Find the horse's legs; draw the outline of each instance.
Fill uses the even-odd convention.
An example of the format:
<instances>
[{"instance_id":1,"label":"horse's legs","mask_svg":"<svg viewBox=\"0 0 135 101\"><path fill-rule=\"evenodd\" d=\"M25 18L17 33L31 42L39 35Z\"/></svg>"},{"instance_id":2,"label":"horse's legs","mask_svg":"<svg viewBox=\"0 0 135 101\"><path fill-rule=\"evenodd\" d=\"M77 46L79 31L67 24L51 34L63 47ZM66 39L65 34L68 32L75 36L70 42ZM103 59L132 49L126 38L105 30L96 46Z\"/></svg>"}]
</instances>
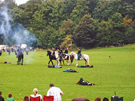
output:
<instances>
[{"instance_id":1,"label":"horse's legs","mask_svg":"<svg viewBox=\"0 0 135 101\"><path fill-rule=\"evenodd\" d=\"M50 60L48 63L49 66L50 62Z\"/></svg>"},{"instance_id":2,"label":"horse's legs","mask_svg":"<svg viewBox=\"0 0 135 101\"><path fill-rule=\"evenodd\" d=\"M89 60L87 60L87 64L90 65L89 62Z\"/></svg>"},{"instance_id":3,"label":"horse's legs","mask_svg":"<svg viewBox=\"0 0 135 101\"><path fill-rule=\"evenodd\" d=\"M87 61L85 61L85 65L87 65Z\"/></svg>"},{"instance_id":4,"label":"horse's legs","mask_svg":"<svg viewBox=\"0 0 135 101\"><path fill-rule=\"evenodd\" d=\"M59 67L59 59L57 59L57 63Z\"/></svg>"},{"instance_id":5,"label":"horse's legs","mask_svg":"<svg viewBox=\"0 0 135 101\"><path fill-rule=\"evenodd\" d=\"M50 61L48 63L49 66L50 62L51 62L53 66L53 62L51 58Z\"/></svg>"},{"instance_id":6,"label":"horse's legs","mask_svg":"<svg viewBox=\"0 0 135 101\"><path fill-rule=\"evenodd\" d=\"M52 65L53 65L53 61L51 60Z\"/></svg>"},{"instance_id":7,"label":"horse's legs","mask_svg":"<svg viewBox=\"0 0 135 101\"><path fill-rule=\"evenodd\" d=\"M70 56L67 57L67 61L68 65L67 63L68 66L70 62Z\"/></svg>"},{"instance_id":8,"label":"horse's legs","mask_svg":"<svg viewBox=\"0 0 135 101\"><path fill-rule=\"evenodd\" d=\"M88 56L87 63L89 66L89 58Z\"/></svg>"},{"instance_id":9,"label":"horse's legs","mask_svg":"<svg viewBox=\"0 0 135 101\"><path fill-rule=\"evenodd\" d=\"M63 63L64 65L64 61L63 59Z\"/></svg>"},{"instance_id":10,"label":"horse's legs","mask_svg":"<svg viewBox=\"0 0 135 101\"><path fill-rule=\"evenodd\" d=\"M60 66L61 64L61 58L60 60Z\"/></svg>"},{"instance_id":11,"label":"horse's legs","mask_svg":"<svg viewBox=\"0 0 135 101\"><path fill-rule=\"evenodd\" d=\"M78 66L78 62L76 58L76 66Z\"/></svg>"},{"instance_id":12,"label":"horse's legs","mask_svg":"<svg viewBox=\"0 0 135 101\"><path fill-rule=\"evenodd\" d=\"M71 60L71 64L72 66L73 60L74 58L72 56Z\"/></svg>"}]
</instances>

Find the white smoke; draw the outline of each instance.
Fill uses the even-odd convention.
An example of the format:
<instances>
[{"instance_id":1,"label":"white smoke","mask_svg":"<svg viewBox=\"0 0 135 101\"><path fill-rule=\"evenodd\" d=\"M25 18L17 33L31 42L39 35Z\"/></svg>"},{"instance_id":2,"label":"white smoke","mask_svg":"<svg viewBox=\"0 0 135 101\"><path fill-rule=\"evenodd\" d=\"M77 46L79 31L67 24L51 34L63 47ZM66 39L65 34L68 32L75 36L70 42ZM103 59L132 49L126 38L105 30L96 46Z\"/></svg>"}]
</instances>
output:
<instances>
[{"instance_id":1,"label":"white smoke","mask_svg":"<svg viewBox=\"0 0 135 101\"><path fill-rule=\"evenodd\" d=\"M4 44L9 45L13 44L15 45L28 44L32 44L37 41L37 38L25 28L20 24L18 22L17 24L14 22L12 17L11 14L9 14L8 10L7 5L5 5L1 7L0 12L0 34L2 37L4 41Z\"/></svg>"}]
</instances>

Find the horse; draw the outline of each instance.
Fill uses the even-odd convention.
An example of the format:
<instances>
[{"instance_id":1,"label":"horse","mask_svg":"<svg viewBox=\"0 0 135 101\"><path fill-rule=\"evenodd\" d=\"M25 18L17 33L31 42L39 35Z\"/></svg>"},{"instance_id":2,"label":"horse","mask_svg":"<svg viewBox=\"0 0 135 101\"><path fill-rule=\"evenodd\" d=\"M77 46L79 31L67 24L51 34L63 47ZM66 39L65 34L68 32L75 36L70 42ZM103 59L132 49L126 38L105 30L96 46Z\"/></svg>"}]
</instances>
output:
<instances>
[{"instance_id":1,"label":"horse","mask_svg":"<svg viewBox=\"0 0 135 101\"><path fill-rule=\"evenodd\" d=\"M47 51L47 56L49 56L49 60L50 59L48 63L49 66L50 62L51 62L53 66L53 61L51 60L56 60L56 67L58 65L59 67L59 59L58 52L55 51L55 56L52 55L51 51Z\"/></svg>"},{"instance_id":2,"label":"horse","mask_svg":"<svg viewBox=\"0 0 135 101\"><path fill-rule=\"evenodd\" d=\"M24 56L23 52L19 52L17 55L18 61L17 60L17 65L19 65L21 60L22 60L21 66L22 64L23 66L23 56L24 58L23 54Z\"/></svg>"},{"instance_id":3,"label":"horse","mask_svg":"<svg viewBox=\"0 0 135 101\"><path fill-rule=\"evenodd\" d=\"M75 56L63 53L62 55L62 59L65 60L67 60L68 65L67 63L68 66L69 64L70 61L72 63L69 65L73 65L72 64L74 57Z\"/></svg>"},{"instance_id":4,"label":"horse","mask_svg":"<svg viewBox=\"0 0 135 101\"><path fill-rule=\"evenodd\" d=\"M82 54L81 58L79 59L82 60L84 59L85 61L85 65L89 65L89 56L85 54ZM73 55L76 61L76 66L78 66L78 55L76 53L72 51L70 54L71 55Z\"/></svg>"}]
</instances>

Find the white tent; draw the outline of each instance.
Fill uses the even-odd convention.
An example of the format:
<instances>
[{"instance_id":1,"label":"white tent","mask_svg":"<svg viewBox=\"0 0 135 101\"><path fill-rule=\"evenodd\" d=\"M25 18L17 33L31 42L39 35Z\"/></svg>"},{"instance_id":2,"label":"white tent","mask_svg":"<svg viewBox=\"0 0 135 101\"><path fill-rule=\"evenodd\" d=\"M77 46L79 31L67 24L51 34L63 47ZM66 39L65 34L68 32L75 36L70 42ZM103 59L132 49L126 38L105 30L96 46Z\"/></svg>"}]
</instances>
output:
<instances>
[{"instance_id":1,"label":"white tent","mask_svg":"<svg viewBox=\"0 0 135 101\"><path fill-rule=\"evenodd\" d=\"M0 45L0 50L5 49L6 49L7 45Z\"/></svg>"},{"instance_id":2,"label":"white tent","mask_svg":"<svg viewBox=\"0 0 135 101\"><path fill-rule=\"evenodd\" d=\"M21 47L22 48L26 48L28 46L26 44L22 44Z\"/></svg>"}]
</instances>

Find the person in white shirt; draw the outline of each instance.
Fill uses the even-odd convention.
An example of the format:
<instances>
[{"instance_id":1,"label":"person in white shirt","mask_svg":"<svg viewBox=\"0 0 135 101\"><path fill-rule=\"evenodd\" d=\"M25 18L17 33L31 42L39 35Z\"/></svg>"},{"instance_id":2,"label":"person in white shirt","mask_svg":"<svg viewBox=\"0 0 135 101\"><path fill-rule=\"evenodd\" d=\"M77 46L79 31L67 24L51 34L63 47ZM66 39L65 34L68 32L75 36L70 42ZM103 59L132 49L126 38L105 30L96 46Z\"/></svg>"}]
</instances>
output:
<instances>
[{"instance_id":1,"label":"person in white shirt","mask_svg":"<svg viewBox=\"0 0 135 101\"><path fill-rule=\"evenodd\" d=\"M57 87L54 87L54 84L50 84L50 88L47 93L47 96L54 96L54 100L52 101L63 101L61 99L61 95L65 94L61 91L61 89Z\"/></svg>"},{"instance_id":2,"label":"person in white shirt","mask_svg":"<svg viewBox=\"0 0 135 101\"><path fill-rule=\"evenodd\" d=\"M38 89L36 88L34 88L33 91L34 94L30 95L31 97L35 98L40 96L40 101L44 100L42 99L42 95L40 94L38 94Z\"/></svg>"}]
</instances>

